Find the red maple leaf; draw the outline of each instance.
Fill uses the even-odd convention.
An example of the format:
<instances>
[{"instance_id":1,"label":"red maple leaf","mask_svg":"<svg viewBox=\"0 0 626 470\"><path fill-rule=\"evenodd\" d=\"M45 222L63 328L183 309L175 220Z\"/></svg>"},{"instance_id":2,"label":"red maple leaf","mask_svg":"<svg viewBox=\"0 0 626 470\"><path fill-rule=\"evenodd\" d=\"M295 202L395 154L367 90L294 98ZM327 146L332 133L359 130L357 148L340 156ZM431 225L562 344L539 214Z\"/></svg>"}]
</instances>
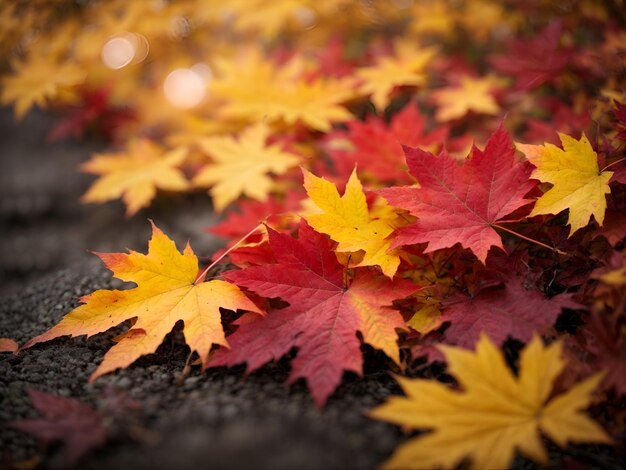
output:
<instances>
[{"instance_id":1,"label":"red maple leaf","mask_svg":"<svg viewBox=\"0 0 626 470\"><path fill-rule=\"evenodd\" d=\"M406 165L402 145L414 147L420 146L425 147L443 142L447 136L448 127L440 127L428 132L426 118L421 114L415 104L409 103L391 119L389 126L381 117L370 117L364 122L356 120L347 122L348 130L337 132L328 139L327 149L332 158L340 180L347 181L356 164L360 173L377 181L411 182L406 172ZM333 146L337 139L348 139L352 148L348 149Z\"/></svg>"},{"instance_id":2,"label":"red maple leaf","mask_svg":"<svg viewBox=\"0 0 626 470\"><path fill-rule=\"evenodd\" d=\"M604 381L606 388L615 388L618 394L626 394L626 326L617 318L613 318L609 315L593 312L590 319L583 332L587 343L585 349L593 355L592 365L594 370L606 370Z\"/></svg>"},{"instance_id":3,"label":"red maple leaf","mask_svg":"<svg viewBox=\"0 0 626 470\"><path fill-rule=\"evenodd\" d=\"M253 200L243 200L238 202L235 206L235 210L229 210L224 220L215 225L206 228L207 233L208 232L230 240L237 241L262 222L266 222L275 227L281 227L285 225L281 218L297 211L300 206L300 202L305 195L304 192L289 191L284 200L280 201L275 198L269 198L264 202Z\"/></svg>"},{"instance_id":4,"label":"red maple leaf","mask_svg":"<svg viewBox=\"0 0 626 470\"><path fill-rule=\"evenodd\" d=\"M405 329L405 324L401 315L390 307L393 300L406 297L418 289L410 282L402 280L391 281L368 268L357 269L351 284L346 286L346 270L337 260L328 237L316 232L303 222L300 227L298 240L269 228L269 245L276 260L275 264L248 267L242 270L225 273L225 278L264 297L271 298L279 297L289 303L288 307L270 312L262 322L246 314L236 321L237 331L228 338L231 349L219 349L209 362L209 366L228 366L246 362L249 372L270 361L279 359L294 347L299 349L292 365L289 383L305 377L316 405L321 406L340 383L344 370L362 374L362 355L357 332L361 333L364 342L380 349L397 362L399 358L396 329Z\"/></svg>"},{"instance_id":5,"label":"red maple leaf","mask_svg":"<svg viewBox=\"0 0 626 470\"><path fill-rule=\"evenodd\" d=\"M626 238L626 187L618 184L612 184L612 197L607 199L607 209L604 224L596 229L595 233L598 235L603 235L612 246L615 246Z\"/></svg>"},{"instance_id":6,"label":"red maple leaf","mask_svg":"<svg viewBox=\"0 0 626 470\"><path fill-rule=\"evenodd\" d=\"M543 334L553 326L562 308L581 308L571 300L570 294L561 294L549 299L540 291L525 287L523 279L510 273L502 275L503 283L500 288L484 290L475 297L460 294L444 302L441 320L451 323L445 334L445 342L473 349L482 332L486 332L495 343L501 344L509 337L525 342L530 341L534 333Z\"/></svg>"},{"instance_id":7,"label":"red maple leaf","mask_svg":"<svg viewBox=\"0 0 626 470\"><path fill-rule=\"evenodd\" d=\"M626 141L626 104L615 101L614 100L615 108L613 112L615 117L615 121L614 126L617 132L616 139Z\"/></svg>"},{"instance_id":8,"label":"red maple leaf","mask_svg":"<svg viewBox=\"0 0 626 470\"><path fill-rule=\"evenodd\" d=\"M269 198L267 201L263 202L252 200L244 200L237 203L235 210L230 210L227 214L224 220L215 225L207 227L206 231L224 238L237 241L260 223L267 220L271 216L275 214L280 214L286 211L285 207L273 198Z\"/></svg>"},{"instance_id":9,"label":"red maple leaf","mask_svg":"<svg viewBox=\"0 0 626 470\"><path fill-rule=\"evenodd\" d=\"M105 87L95 90L80 90L82 102L77 106L67 106L64 110L68 114L57 122L47 136L47 141L54 142L69 137L80 139L91 129L95 130L98 134L108 140L113 140L115 132L134 118L132 111L112 107L109 102L110 88Z\"/></svg>"},{"instance_id":10,"label":"red maple leaf","mask_svg":"<svg viewBox=\"0 0 626 470\"><path fill-rule=\"evenodd\" d=\"M570 48L560 48L559 44L562 32L562 26L558 21L549 25L538 34L530 39L514 39L509 42L507 54L493 56L489 59L494 67L505 74L516 77L516 88L527 90L534 89L548 82L560 77L574 56L574 51Z\"/></svg>"},{"instance_id":11,"label":"red maple leaf","mask_svg":"<svg viewBox=\"0 0 626 470\"><path fill-rule=\"evenodd\" d=\"M484 263L491 246L503 248L501 239L494 227L502 218L532 201L523 198L537 184L530 180L531 166L526 162L516 162L515 150L506 131L501 126L490 138L484 151L473 148L469 158L462 164L444 152L437 156L417 148L404 147L410 173L417 179L422 187L394 187L378 191L391 205L405 209L418 218L416 222L398 230L392 247L421 243L429 243L426 252L451 247L458 243L471 250Z\"/></svg>"},{"instance_id":12,"label":"red maple leaf","mask_svg":"<svg viewBox=\"0 0 626 470\"><path fill-rule=\"evenodd\" d=\"M10 423L11 427L33 436L45 446L58 442L62 443L58 462L71 469L90 451L103 445L107 438L107 431L102 416L90 406L76 399L62 397L30 389L28 393L35 409L42 414L43 418L21 420Z\"/></svg>"}]
</instances>

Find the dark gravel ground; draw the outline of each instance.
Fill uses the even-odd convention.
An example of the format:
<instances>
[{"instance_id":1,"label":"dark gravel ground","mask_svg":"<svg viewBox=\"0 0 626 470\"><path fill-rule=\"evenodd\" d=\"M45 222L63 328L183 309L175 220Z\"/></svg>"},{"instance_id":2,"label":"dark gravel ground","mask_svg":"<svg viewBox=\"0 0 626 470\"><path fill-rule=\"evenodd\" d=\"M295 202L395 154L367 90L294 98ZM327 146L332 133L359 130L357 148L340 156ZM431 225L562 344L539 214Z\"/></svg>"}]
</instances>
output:
<instances>
[{"instance_id":1,"label":"dark gravel ground","mask_svg":"<svg viewBox=\"0 0 626 470\"><path fill-rule=\"evenodd\" d=\"M64 462L54 448L45 450L29 437L7 426L10 421L38 416L25 392L29 388L79 399L104 412L111 435L105 446L89 454L79 467L93 470L114 468L153 469L368 469L378 466L406 436L394 426L368 419L364 413L399 389L387 371L383 356L366 348L364 378L347 373L343 383L322 411L316 409L302 381L288 388L282 384L290 372L287 359L266 366L244 378L244 368L214 369L201 376L197 366L181 381L188 350L179 331L174 331L154 355L146 356L128 369L101 377L92 385L86 381L120 329L90 338L60 338L15 355L0 354L0 467L35 468L61 468ZM2 240L0 247L0 337L11 337L21 343L55 324L62 316L76 306L78 297L99 288L120 286L88 251L121 251L127 246L144 252L150 229L146 219L150 217L181 245L189 238L197 253L210 255L219 242L201 231L216 220L204 194L158 200L153 208L128 221L124 219L122 205L82 206L77 201L91 178L77 174L75 167L102 144L45 144L44 137L50 121L36 113L16 127L7 111L0 112L0 217ZM570 461L572 468L624 468L624 463L607 447L600 451L579 446L563 453L551 447L551 467L560 468ZM515 468L535 468L531 463L518 457ZM119 404L111 407L112 398Z\"/></svg>"}]
</instances>

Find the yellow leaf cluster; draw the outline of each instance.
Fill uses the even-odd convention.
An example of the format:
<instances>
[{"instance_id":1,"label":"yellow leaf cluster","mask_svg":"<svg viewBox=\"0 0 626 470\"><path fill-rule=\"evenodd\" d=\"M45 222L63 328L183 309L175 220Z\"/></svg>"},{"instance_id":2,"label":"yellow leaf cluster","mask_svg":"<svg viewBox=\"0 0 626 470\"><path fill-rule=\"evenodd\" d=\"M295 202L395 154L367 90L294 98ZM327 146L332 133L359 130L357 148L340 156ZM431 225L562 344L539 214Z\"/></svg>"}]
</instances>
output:
<instances>
[{"instance_id":1,"label":"yellow leaf cluster","mask_svg":"<svg viewBox=\"0 0 626 470\"><path fill-rule=\"evenodd\" d=\"M313 129L325 132L330 130L332 122L349 119L352 115L341 104L353 97L352 80L338 80L327 78L317 78L313 80L305 80L303 76L305 65L301 60L295 59L279 69L272 62L261 56L257 51L247 55L241 61L224 59L215 61L216 78L211 85L210 90L215 97L224 101L220 110L224 117L242 119L249 122L267 121L271 123L277 122L291 125L301 122Z\"/></svg>"},{"instance_id":2,"label":"yellow leaf cluster","mask_svg":"<svg viewBox=\"0 0 626 470\"><path fill-rule=\"evenodd\" d=\"M394 397L371 412L369 416L413 429L432 430L399 447L384 467L389 469L454 468L467 458L471 460L471 468L506 468L511 465L517 451L541 464L548 463L548 457L541 439L540 431L563 448L569 442L611 443L611 439L600 426L582 412L591 403L591 394L603 377L602 372L577 384L566 392L553 396L553 385L556 378L564 369L566 363L561 357L562 345L559 341L546 347L536 335L521 353L518 376L514 375L507 365L501 351L483 334L474 352L452 347L442 346L450 371L457 379L463 391L457 391L444 384L430 380L397 378L407 397Z\"/></svg>"},{"instance_id":3,"label":"yellow leaf cluster","mask_svg":"<svg viewBox=\"0 0 626 470\"><path fill-rule=\"evenodd\" d=\"M462 28L466 30L475 40L485 41L495 29L516 28L523 23L523 18L515 11L505 9L501 2L494 0L474 0L460 3L453 0L425 0L412 3L410 10L410 28L412 32L421 37L426 36L451 36Z\"/></svg>"}]
</instances>

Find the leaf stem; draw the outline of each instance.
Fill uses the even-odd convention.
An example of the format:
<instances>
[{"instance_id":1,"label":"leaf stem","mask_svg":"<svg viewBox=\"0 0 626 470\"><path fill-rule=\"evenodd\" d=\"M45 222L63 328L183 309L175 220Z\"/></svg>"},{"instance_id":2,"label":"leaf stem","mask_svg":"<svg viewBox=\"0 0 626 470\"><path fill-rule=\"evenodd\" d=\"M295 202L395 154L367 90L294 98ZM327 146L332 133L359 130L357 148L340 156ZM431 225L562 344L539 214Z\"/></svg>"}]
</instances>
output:
<instances>
[{"instance_id":1,"label":"leaf stem","mask_svg":"<svg viewBox=\"0 0 626 470\"><path fill-rule=\"evenodd\" d=\"M347 290L348 288L348 273L349 265L351 260L352 254L349 254L347 262L346 267L344 271L344 289Z\"/></svg>"},{"instance_id":2,"label":"leaf stem","mask_svg":"<svg viewBox=\"0 0 626 470\"><path fill-rule=\"evenodd\" d=\"M514 219L500 220L499 219L498 224L503 223L518 223L527 219L527 217L522 217L524 218Z\"/></svg>"},{"instance_id":3,"label":"leaf stem","mask_svg":"<svg viewBox=\"0 0 626 470\"><path fill-rule=\"evenodd\" d=\"M603 168L600 171L601 174L603 172L612 166L622 162L625 161L626 161L626 157L625 157L618 160L607 165Z\"/></svg>"},{"instance_id":4,"label":"leaf stem","mask_svg":"<svg viewBox=\"0 0 626 470\"><path fill-rule=\"evenodd\" d=\"M260 223L256 226L225 251L203 271L199 274L194 282L196 285L204 281L208 272L225 257L242 243L245 239L251 235L264 225L263 223Z\"/></svg>"},{"instance_id":5,"label":"leaf stem","mask_svg":"<svg viewBox=\"0 0 626 470\"><path fill-rule=\"evenodd\" d=\"M557 248L550 246L532 238L523 235L519 233L502 226L496 224L492 224L492 227L501 229L507 232L520 238L542 247L548 249L561 255L569 256L569 254Z\"/></svg>"}]
</instances>

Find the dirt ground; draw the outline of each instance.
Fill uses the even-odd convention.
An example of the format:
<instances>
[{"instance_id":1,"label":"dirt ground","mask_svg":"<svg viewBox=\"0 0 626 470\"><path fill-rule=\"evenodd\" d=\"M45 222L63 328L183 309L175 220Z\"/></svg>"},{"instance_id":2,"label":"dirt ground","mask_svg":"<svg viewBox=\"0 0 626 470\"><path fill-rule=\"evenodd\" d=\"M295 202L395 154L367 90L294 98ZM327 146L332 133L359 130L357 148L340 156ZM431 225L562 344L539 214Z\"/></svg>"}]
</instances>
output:
<instances>
[{"instance_id":1,"label":"dirt ground","mask_svg":"<svg viewBox=\"0 0 626 470\"><path fill-rule=\"evenodd\" d=\"M367 418L365 412L399 390L385 366L384 357L367 348L364 378L346 374L343 383L322 411L316 409L302 381L290 387L282 385L290 370L287 358L245 377L243 367L211 370L202 375L196 366L185 380L180 379L188 351L179 332L173 332L155 354L143 358L131 367L87 384L87 379L120 329L85 340L61 338L14 355L0 354L0 467L53 468L65 466L56 448L43 449L29 437L7 426L9 421L38 416L25 392L27 388L77 398L105 411L110 438L103 447L89 454L79 466L88 469L130 468L138 469L366 469L378 467L407 436L399 428ZM21 343L50 327L77 304L78 297L99 288L109 288L118 285L89 251L121 251L127 247L144 252L150 231L149 217L181 245L189 239L199 256L210 256L220 243L202 230L216 221L206 194L159 199L152 208L127 221L120 202L95 207L78 203L91 178L76 171L77 165L105 146L99 142L49 144L44 141L51 119L33 112L17 126L5 109L0 112L0 217L2 240L0 247L0 337L11 337ZM624 461L612 451L576 446L563 453L550 446L552 468L624 468ZM518 456L514 468L535 468L530 462ZM118 401L111 409L111 396Z\"/></svg>"}]
</instances>

